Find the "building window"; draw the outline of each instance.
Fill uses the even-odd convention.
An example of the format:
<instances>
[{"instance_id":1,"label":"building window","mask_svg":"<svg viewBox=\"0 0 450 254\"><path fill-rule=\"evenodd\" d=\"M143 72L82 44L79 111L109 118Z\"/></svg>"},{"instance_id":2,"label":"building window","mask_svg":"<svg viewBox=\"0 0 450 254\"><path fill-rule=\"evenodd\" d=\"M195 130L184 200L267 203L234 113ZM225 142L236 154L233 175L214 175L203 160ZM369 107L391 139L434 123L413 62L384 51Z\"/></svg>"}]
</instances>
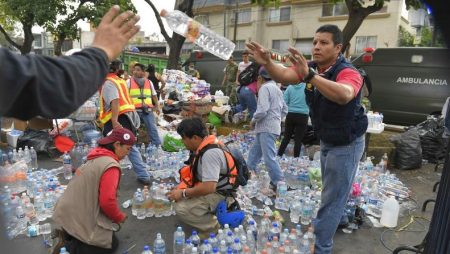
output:
<instances>
[{"instance_id":1,"label":"building window","mask_svg":"<svg viewBox=\"0 0 450 254\"><path fill-rule=\"evenodd\" d=\"M251 21L251 9L249 8L246 9L238 10L238 24L250 23ZM235 12L232 12L230 22L234 24L235 18Z\"/></svg>"},{"instance_id":2,"label":"building window","mask_svg":"<svg viewBox=\"0 0 450 254\"><path fill-rule=\"evenodd\" d=\"M377 36L357 36L356 38L355 53L363 53L365 48L369 47L376 48Z\"/></svg>"},{"instance_id":3,"label":"building window","mask_svg":"<svg viewBox=\"0 0 450 254\"><path fill-rule=\"evenodd\" d=\"M324 3L323 5L322 12L322 16L337 16L348 15L348 11L347 7L345 3L338 3L334 4Z\"/></svg>"},{"instance_id":4,"label":"building window","mask_svg":"<svg viewBox=\"0 0 450 254\"><path fill-rule=\"evenodd\" d=\"M244 50L246 48L245 44L245 40L237 40L235 44L236 44L235 50Z\"/></svg>"},{"instance_id":5,"label":"building window","mask_svg":"<svg viewBox=\"0 0 450 254\"><path fill-rule=\"evenodd\" d=\"M196 15L194 19L198 22L202 24L207 27L209 27L209 15Z\"/></svg>"},{"instance_id":6,"label":"building window","mask_svg":"<svg viewBox=\"0 0 450 254\"><path fill-rule=\"evenodd\" d=\"M295 48L300 51L303 55L311 55L311 51L313 46L313 39L311 38L307 38L309 39L297 39L295 43Z\"/></svg>"},{"instance_id":7,"label":"building window","mask_svg":"<svg viewBox=\"0 0 450 254\"><path fill-rule=\"evenodd\" d=\"M291 8L290 6L288 7L283 7L276 9L270 9L269 12L269 22L277 22L290 21L291 19L290 15L291 13Z\"/></svg>"},{"instance_id":8,"label":"building window","mask_svg":"<svg viewBox=\"0 0 450 254\"><path fill-rule=\"evenodd\" d=\"M273 40L272 43L272 49L279 51L281 53L287 52L287 51L289 47L289 40Z\"/></svg>"},{"instance_id":9,"label":"building window","mask_svg":"<svg viewBox=\"0 0 450 254\"><path fill-rule=\"evenodd\" d=\"M42 47L42 35L40 34L33 34L34 38L34 47Z\"/></svg>"}]
</instances>

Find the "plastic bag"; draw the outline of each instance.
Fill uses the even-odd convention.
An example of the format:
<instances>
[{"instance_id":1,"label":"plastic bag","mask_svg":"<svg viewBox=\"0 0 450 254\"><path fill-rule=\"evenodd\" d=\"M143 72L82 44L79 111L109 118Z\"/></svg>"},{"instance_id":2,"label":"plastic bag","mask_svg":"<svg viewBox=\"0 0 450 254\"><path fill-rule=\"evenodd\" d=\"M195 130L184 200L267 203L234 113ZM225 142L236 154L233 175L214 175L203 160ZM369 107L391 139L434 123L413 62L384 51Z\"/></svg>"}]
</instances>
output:
<instances>
[{"instance_id":1,"label":"plastic bag","mask_svg":"<svg viewBox=\"0 0 450 254\"><path fill-rule=\"evenodd\" d=\"M422 151L420 138L419 133L417 128L412 128L405 132L391 137L390 140L394 144L396 148L395 153L394 162L397 168L405 170L410 169L416 169L421 167L422 161Z\"/></svg>"},{"instance_id":2,"label":"plastic bag","mask_svg":"<svg viewBox=\"0 0 450 254\"><path fill-rule=\"evenodd\" d=\"M422 152L422 157L432 163L435 163L440 160L443 160L445 156L446 140L442 137L445 129L444 124L444 119L440 117L428 116L427 120L417 125L421 142Z\"/></svg>"},{"instance_id":3,"label":"plastic bag","mask_svg":"<svg viewBox=\"0 0 450 254\"><path fill-rule=\"evenodd\" d=\"M222 122L220 117L215 113L214 112L210 112L208 116L208 122L215 126L216 127L217 127L221 126Z\"/></svg>"},{"instance_id":4,"label":"plastic bag","mask_svg":"<svg viewBox=\"0 0 450 254\"><path fill-rule=\"evenodd\" d=\"M164 136L162 148L166 151L171 152L176 152L180 150L185 148L184 144L181 139L181 138L182 137L178 138L171 134L167 134Z\"/></svg>"},{"instance_id":5,"label":"plastic bag","mask_svg":"<svg viewBox=\"0 0 450 254\"><path fill-rule=\"evenodd\" d=\"M22 148L26 146L30 147L34 147L35 151L38 152L48 152L49 148L53 146L53 141L52 139L46 131L41 131L29 129L27 130L26 130L22 136L20 136L17 142L17 147L22 147Z\"/></svg>"}]
</instances>

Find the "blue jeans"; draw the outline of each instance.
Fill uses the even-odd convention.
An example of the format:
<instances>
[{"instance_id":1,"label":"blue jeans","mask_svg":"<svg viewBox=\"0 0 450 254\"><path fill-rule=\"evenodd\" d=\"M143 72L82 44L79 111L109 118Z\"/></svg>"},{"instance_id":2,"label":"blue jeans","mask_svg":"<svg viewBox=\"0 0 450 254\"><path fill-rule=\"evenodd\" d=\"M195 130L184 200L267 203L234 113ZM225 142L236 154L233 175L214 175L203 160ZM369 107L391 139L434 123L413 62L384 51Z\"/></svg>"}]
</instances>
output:
<instances>
[{"instance_id":1,"label":"blue jeans","mask_svg":"<svg viewBox=\"0 0 450 254\"><path fill-rule=\"evenodd\" d=\"M276 152L275 141L278 135L263 132L263 133L256 133L256 139L250 151L248 156L247 163L249 168L257 173L256 167L262 156L272 182L276 187L278 181L283 180L283 176L279 165L276 159Z\"/></svg>"},{"instance_id":2,"label":"blue jeans","mask_svg":"<svg viewBox=\"0 0 450 254\"><path fill-rule=\"evenodd\" d=\"M142 159L142 155L136 147L137 146L132 146L128 155L130 161L133 167L133 169L138 179L147 180L150 178L149 174L146 168L146 166Z\"/></svg>"},{"instance_id":3,"label":"blue jeans","mask_svg":"<svg viewBox=\"0 0 450 254\"><path fill-rule=\"evenodd\" d=\"M316 237L315 248L315 254L331 253L333 245L333 238L344 211L344 210L360 160L363 153L365 144L364 134L351 143L343 146L334 146L321 141L321 167L323 188L321 196L321 206L314 224Z\"/></svg>"},{"instance_id":4,"label":"blue jeans","mask_svg":"<svg viewBox=\"0 0 450 254\"><path fill-rule=\"evenodd\" d=\"M145 114L142 112L138 112L138 113L140 117L143 121L146 127L148 135L150 140L153 145L157 146L161 145L161 141L158 133L156 124L154 116L152 112L148 113L150 114Z\"/></svg>"},{"instance_id":5,"label":"blue jeans","mask_svg":"<svg viewBox=\"0 0 450 254\"><path fill-rule=\"evenodd\" d=\"M240 89L240 91L238 95L239 103L236 107L236 113L242 112L248 108L249 115L249 119L252 119L253 115L255 112L257 107L257 103L255 94L246 86L245 86Z\"/></svg>"}]
</instances>

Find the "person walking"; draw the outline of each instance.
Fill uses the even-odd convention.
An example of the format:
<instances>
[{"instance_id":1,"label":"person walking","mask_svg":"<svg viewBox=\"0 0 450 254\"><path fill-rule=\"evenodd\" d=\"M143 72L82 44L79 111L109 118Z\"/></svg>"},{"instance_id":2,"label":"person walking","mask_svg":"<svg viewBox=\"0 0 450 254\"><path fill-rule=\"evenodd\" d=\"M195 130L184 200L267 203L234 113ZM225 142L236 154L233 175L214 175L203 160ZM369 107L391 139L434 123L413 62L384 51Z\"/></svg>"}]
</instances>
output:
<instances>
[{"instance_id":1,"label":"person walking","mask_svg":"<svg viewBox=\"0 0 450 254\"><path fill-rule=\"evenodd\" d=\"M158 132L155 117L153 112L160 113L158 100L157 98L157 94L152 82L149 79L145 78L144 65L137 63L134 66L134 73L133 77L126 81L130 96L132 102L140 118L144 123L147 130L147 134L152 145L159 146L161 142Z\"/></svg>"},{"instance_id":2,"label":"person walking","mask_svg":"<svg viewBox=\"0 0 450 254\"><path fill-rule=\"evenodd\" d=\"M236 81L238 69L238 65L235 63L234 58L233 56L230 56L225 67L224 72L224 77L222 83L223 92L224 92L226 96L231 96L232 89L235 89L236 85Z\"/></svg>"},{"instance_id":3,"label":"person walking","mask_svg":"<svg viewBox=\"0 0 450 254\"><path fill-rule=\"evenodd\" d=\"M258 85L258 98L257 109L251 121L251 125L256 135L256 139L249 152L247 163L248 167L257 175L259 171L256 166L262 157L267 168L271 181L271 186L276 190L277 182L283 179L283 176L279 164L276 159L276 151L275 142L281 132L281 121L286 115L288 110L286 104L283 99L283 94L264 67L261 67L257 81Z\"/></svg>"},{"instance_id":4,"label":"person walking","mask_svg":"<svg viewBox=\"0 0 450 254\"><path fill-rule=\"evenodd\" d=\"M107 76L99 95L100 112L99 113L99 120L103 125L103 135L106 136L114 129L119 128L126 128L135 134L140 125L140 118L129 95L128 88L124 80L117 76L117 73L120 68L121 62L117 60L111 63L110 68L110 72ZM134 146L132 146L128 157L137 176L137 180L144 185L150 185L150 177L146 166L138 149Z\"/></svg>"},{"instance_id":5,"label":"person walking","mask_svg":"<svg viewBox=\"0 0 450 254\"><path fill-rule=\"evenodd\" d=\"M344 57L341 53L343 38L342 31L335 25L323 25L316 30L313 41L312 54L314 60L308 63L304 56L297 50L293 48L289 49L290 54L289 58L293 65L290 69L277 66L270 58L269 52L256 42L247 43L247 46L256 62L263 65L276 81L289 84L301 82L306 82L305 95L310 111L313 127L320 140L320 157L323 186L321 204L314 226L316 236L315 249L315 254L331 253L333 246L333 237L341 221L346 218L344 210L361 157L365 147L364 137L368 124L368 120L360 101L363 79L359 73Z\"/></svg>"},{"instance_id":6,"label":"person walking","mask_svg":"<svg viewBox=\"0 0 450 254\"><path fill-rule=\"evenodd\" d=\"M285 152L286 148L290 141L293 135L294 137L294 157L299 157L301 149L302 141L304 135L307 128L308 120L309 109L306 103L305 94L304 90L306 85L305 83L299 83L295 85L289 85L284 94L284 100L288 107L288 113L286 117L285 124L285 129L283 139L278 150L278 156L282 157Z\"/></svg>"}]
</instances>

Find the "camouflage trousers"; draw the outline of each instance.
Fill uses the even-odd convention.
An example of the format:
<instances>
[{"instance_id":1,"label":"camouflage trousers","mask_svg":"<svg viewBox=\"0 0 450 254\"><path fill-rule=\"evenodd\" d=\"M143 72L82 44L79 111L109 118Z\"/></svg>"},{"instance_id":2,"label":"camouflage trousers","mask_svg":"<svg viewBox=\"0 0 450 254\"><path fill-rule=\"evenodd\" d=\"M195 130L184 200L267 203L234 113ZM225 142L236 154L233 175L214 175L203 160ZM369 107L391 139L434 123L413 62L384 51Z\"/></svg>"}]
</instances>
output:
<instances>
[{"instance_id":1,"label":"camouflage trousers","mask_svg":"<svg viewBox=\"0 0 450 254\"><path fill-rule=\"evenodd\" d=\"M235 82L230 82L226 81L225 84L225 95L228 96L229 96L229 103L230 105L234 105L237 104L238 101L236 89L237 89L237 86Z\"/></svg>"}]
</instances>

